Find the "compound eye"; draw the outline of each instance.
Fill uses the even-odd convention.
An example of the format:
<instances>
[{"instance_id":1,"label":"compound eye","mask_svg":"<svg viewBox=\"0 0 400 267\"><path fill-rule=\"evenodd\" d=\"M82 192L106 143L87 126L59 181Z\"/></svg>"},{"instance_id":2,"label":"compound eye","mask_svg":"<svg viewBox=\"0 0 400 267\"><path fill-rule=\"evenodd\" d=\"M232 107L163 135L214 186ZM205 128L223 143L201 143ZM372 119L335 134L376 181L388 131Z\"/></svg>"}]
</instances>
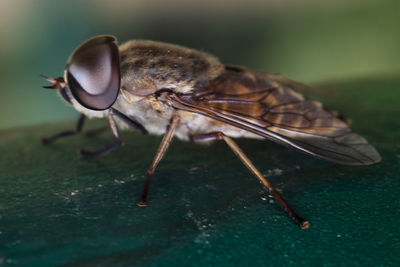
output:
<instances>
[{"instance_id":1,"label":"compound eye","mask_svg":"<svg viewBox=\"0 0 400 267\"><path fill-rule=\"evenodd\" d=\"M120 71L119 54L116 37L110 36L106 36L97 36L88 40L75 49L68 60L66 68L67 79L68 85L75 99L83 106L89 109L96 110L104 110L109 108L115 101L118 95L120 87Z\"/></svg>"}]
</instances>

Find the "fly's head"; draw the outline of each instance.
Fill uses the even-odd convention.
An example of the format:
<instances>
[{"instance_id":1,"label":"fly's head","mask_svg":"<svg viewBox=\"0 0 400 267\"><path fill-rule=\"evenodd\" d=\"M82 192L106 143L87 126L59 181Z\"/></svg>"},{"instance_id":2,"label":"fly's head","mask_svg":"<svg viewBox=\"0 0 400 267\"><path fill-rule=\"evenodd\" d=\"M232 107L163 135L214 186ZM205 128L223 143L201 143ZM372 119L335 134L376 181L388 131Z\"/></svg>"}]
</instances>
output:
<instances>
[{"instance_id":1,"label":"fly's head","mask_svg":"<svg viewBox=\"0 0 400 267\"><path fill-rule=\"evenodd\" d=\"M88 115L97 116L101 117L105 110L109 109L115 102L119 94L121 81L119 52L116 38L112 36L102 35L91 38L76 48L68 59L64 73L64 78L50 78L41 76L54 84L44 88L58 89L60 94L66 101L74 106L79 111Z\"/></svg>"}]
</instances>

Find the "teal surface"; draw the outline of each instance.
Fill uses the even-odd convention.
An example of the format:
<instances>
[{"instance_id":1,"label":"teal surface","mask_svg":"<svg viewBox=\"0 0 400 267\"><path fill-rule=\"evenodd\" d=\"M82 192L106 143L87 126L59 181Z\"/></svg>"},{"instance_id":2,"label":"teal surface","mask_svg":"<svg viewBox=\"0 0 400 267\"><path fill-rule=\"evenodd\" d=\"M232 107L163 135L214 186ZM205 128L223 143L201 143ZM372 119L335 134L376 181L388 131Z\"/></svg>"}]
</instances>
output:
<instances>
[{"instance_id":1,"label":"teal surface","mask_svg":"<svg viewBox=\"0 0 400 267\"><path fill-rule=\"evenodd\" d=\"M29 128L5 130L0 133L0 265L50 266L55 265L90 266L137 264L161 266L176 265L323 265L350 265L355 266L400 265L400 174L400 92L400 80L383 79L360 82L350 82L332 86L318 94L319 99L353 119L353 128L377 147L384 159L382 163L366 167L349 167L318 160L266 141L239 139L238 143L260 169L298 212L313 223L309 229L303 231L294 223L223 143L204 146L175 140L157 170L150 191L150 206L146 208L136 206L144 181L146 170L152 160L161 138L128 132L123 132L124 146L101 157L88 159L79 157L76 152L80 148L96 148L110 141L110 132L92 139L82 136L75 136L46 147L40 145L39 138L74 126L74 122L59 123L54 125L41 125ZM105 124L105 121L92 121L85 129Z\"/></svg>"}]
</instances>

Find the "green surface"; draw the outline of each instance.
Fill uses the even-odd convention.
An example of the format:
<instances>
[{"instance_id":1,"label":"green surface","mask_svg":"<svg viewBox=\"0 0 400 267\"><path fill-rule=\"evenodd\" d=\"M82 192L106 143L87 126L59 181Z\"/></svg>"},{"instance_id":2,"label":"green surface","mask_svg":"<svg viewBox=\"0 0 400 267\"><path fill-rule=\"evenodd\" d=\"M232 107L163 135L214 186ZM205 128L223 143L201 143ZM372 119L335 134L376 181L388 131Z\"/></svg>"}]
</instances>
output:
<instances>
[{"instance_id":1,"label":"green surface","mask_svg":"<svg viewBox=\"0 0 400 267\"><path fill-rule=\"evenodd\" d=\"M353 119L353 128L377 147L384 159L382 163L367 167L346 167L315 159L269 142L239 139L238 143L260 169L300 214L311 221L312 225L308 230L302 230L291 220L223 143L205 146L175 140L155 174L150 193L150 206L146 208L136 206L144 181L144 176L161 139L157 137L128 132L121 134L127 145L99 158L87 159L79 157L76 152L80 148L96 148L110 141L112 135L108 133L92 139L82 136L71 137L46 148L40 144L39 138L75 126L72 122L1 131L0 138L0 265L61 265L84 266L115 264L194 265L270 264L301 265L319 264L344 265L400 265L400 239L400 199L400 122L399 118L400 80L383 79L363 82L350 82L334 86L320 93L318 98ZM106 123L101 121L92 121L85 129Z\"/></svg>"}]
</instances>

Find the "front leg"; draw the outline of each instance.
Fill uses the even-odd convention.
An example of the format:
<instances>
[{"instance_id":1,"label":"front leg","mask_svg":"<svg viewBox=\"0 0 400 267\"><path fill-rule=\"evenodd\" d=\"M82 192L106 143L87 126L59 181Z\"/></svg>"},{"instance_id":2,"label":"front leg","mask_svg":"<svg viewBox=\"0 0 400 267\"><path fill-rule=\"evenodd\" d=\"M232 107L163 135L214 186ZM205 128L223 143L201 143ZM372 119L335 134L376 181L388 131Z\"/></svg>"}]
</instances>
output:
<instances>
[{"instance_id":1,"label":"front leg","mask_svg":"<svg viewBox=\"0 0 400 267\"><path fill-rule=\"evenodd\" d=\"M116 123L113 117L114 114L113 114L112 110L110 110L108 115L109 123L111 129L114 136L114 142L94 151L89 151L82 149L79 152L80 155L85 156L97 156L109 151L110 150L114 148L122 145L122 141L120 137Z\"/></svg>"},{"instance_id":2,"label":"front leg","mask_svg":"<svg viewBox=\"0 0 400 267\"><path fill-rule=\"evenodd\" d=\"M42 144L47 145L52 143L62 138L78 134L82 131L83 125L85 121L86 117L85 115L81 114L77 122L76 128L75 130L65 131L62 132L50 137L46 138L45 137L41 139Z\"/></svg>"},{"instance_id":3,"label":"front leg","mask_svg":"<svg viewBox=\"0 0 400 267\"><path fill-rule=\"evenodd\" d=\"M122 113L116 109L114 108L110 108L110 114L118 118L129 126L132 130L136 131L140 131L141 133L146 134L148 133L146 129L145 129L143 125ZM97 129L91 130L85 132L85 136L90 137L96 136L108 130L108 125Z\"/></svg>"},{"instance_id":4,"label":"front leg","mask_svg":"<svg viewBox=\"0 0 400 267\"><path fill-rule=\"evenodd\" d=\"M111 129L114 136L114 142L105 146L104 147L94 151L80 150L79 153L83 156L97 156L109 151L114 148L122 145L122 143L114 117L115 116L125 123L133 130L138 130L145 134L148 133L144 126L132 119L127 116L116 109L110 107L108 117L109 121L109 125ZM102 132L107 129L101 128L93 131L89 132L88 131L89 135L96 135Z\"/></svg>"},{"instance_id":5,"label":"front leg","mask_svg":"<svg viewBox=\"0 0 400 267\"><path fill-rule=\"evenodd\" d=\"M93 137L97 136L101 134L109 129L109 127L110 126L106 125L105 126L94 129L88 130L84 132L84 135L87 137Z\"/></svg>"}]
</instances>

